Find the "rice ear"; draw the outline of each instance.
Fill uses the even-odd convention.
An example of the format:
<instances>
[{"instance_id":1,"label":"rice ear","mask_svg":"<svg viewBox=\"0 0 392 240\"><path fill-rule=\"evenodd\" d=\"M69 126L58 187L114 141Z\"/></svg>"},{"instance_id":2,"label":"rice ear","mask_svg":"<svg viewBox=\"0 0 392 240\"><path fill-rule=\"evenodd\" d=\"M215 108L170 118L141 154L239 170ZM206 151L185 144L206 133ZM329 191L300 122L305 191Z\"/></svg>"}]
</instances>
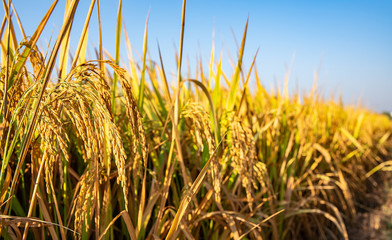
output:
<instances>
[{"instance_id":1,"label":"rice ear","mask_svg":"<svg viewBox=\"0 0 392 240\"><path fill-rule=\"evenodd\" d=\"M212 133L210 121L208 115L199 104L193 103L189 103L185 105L181 114L185 118L187 118L191 120L193 124L195 129L194 128L196 139L196 143L198 143L198 147L202 152L204 144L202 141L200 136L203 136L207 143L210 158L212 157L212 165L210 170L214 188L214 196L216 201L219 202L221 201L220 192L221 192L221 188L220 184L222 179L220 172L221 167L219 162L218 157L214 156L215 148L215 142L213 136L212 138Z\"/></svg>"},{"instance_id":2,"label":"rice ear","mask_svg":"<svg viewBox=\"0 0 392 240\"><path fill-rule=\"evenodd\" d=\"M256 151L254 139L253 134L250 128L244 125L239 118L234 115L234 113L229 114L225 123L228 129L230 138L226 149L229 154L229 156L232 160L231 165L240 175L242 185L246 192L246 196L251 212L253 208L253 190L252 185L256 185L255 180L254 173L254 169L256 168L259 178L263 178L263 163L257 161ZM262 165L257 167L257 164Z\"/></svg>"}]
</instances>

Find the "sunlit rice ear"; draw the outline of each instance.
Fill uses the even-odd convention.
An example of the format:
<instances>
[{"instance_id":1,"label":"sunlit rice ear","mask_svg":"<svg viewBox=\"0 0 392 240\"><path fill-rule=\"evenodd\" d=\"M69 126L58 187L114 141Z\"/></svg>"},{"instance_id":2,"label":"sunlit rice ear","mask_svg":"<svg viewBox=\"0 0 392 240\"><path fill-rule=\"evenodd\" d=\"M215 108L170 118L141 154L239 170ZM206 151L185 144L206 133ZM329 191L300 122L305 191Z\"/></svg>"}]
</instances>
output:
<instances>
[{"instance_id":1,"label":"sunlit rice ear","mask_svg":"<svg viewBox=\"0 0 392 240\"><path fill-rule=\"evenodd\" d=\"M198 145L199 151L203 151L204 143L200 136L203 136L207 143L209 155L212 159L212 162L210 170L211 176L213 183L215 200L220 203L221 199L221 183L222 177L220 173L221 166L218 160L218 157L214 156L214 153L216 146L212 133L211 124L208 115L199 104L193 103L187 103L184 107L181 113L183 117L187 118L191 120L194 127L196 138L196 142Z\"/></svg>"}]
</instances>

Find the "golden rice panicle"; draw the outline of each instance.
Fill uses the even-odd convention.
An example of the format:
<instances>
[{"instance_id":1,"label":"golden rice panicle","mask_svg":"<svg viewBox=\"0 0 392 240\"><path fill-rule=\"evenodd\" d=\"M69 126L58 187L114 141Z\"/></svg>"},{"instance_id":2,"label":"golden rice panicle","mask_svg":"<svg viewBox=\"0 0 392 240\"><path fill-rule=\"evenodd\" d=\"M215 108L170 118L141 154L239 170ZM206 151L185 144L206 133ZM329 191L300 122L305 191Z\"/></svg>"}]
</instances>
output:
<instances>
[{"instance_id":1,"label":"golden rice panicle","mask_svg":"<svg viewBox=\"0 0 392 240\"><path fill-rule=\"evenodd\" d=\"M75 232L81 233L84 231L88 232L90 226L89 221L91 221L95 207L91 207L95 201L94 186L93 178L92 173L95 172L91 169L85 172L81 177L79 183L79 191L76 198L74 202L74 207L75 211L74 216L75 217L74 222L74 228ZM80 233L79 238L80 240L81 235Z\"/></svg>"},{"instance_id":2,"label":"golden rice panicle","mask_svg":"<svg viewBox=\"0 0 392 240\"><path fill-rule=\"evenodd\" d=\"M113 156L118 172L117 183L121 185L123 191L126 210L128 209L128 201L127 197L128 193L128 188L125 165L126 156L119 130L113 121L114 121L109 111L110 107L107 103L107 96L110 96L109 89L106 87L98 91L96 86L102 86L104 85L100 79L99 71L95 64L87 63L81 65L74 71L73 76L76 80L70 85L74 87L74 91L77 92L76 97L78 100L73 104L76 106L82 120L82 124L77 121L73 123L82 128L81 135L82 133L86 145L87 159L91 158L100 161L100 167L104 167L104 154L105 138L107 138L112 147L107 149L109 150L108 154ZM105 134L105 126L109 128ZM83 84L83 87L78 87L78 84Z\"/></svg>"},{"instance_id":3,"label":"golden rice panicle","mask_svg":"<svg viewBox=\"0 0 392 240\"><path fill-rule=\"evenodd\" d=\"M102 96L105 96L105 90L98 92L95 87L95 84L100 84L98 71L94 71L94 66L87 64L76 68L69 74L67 78L46 91L41 111L41 119L38 124L41 136L41 150L45 151L43 157L48 158L46 173L46 179L52 178L52 170L56 161L60 163L57 157L61 151L67 161L69 157L67 144L68 138L63 127L63 122L66 118L68 123L75 131L76 137L80 138L83 147L81 147L83 160L87 163L87 169L93 169L92 166L99 168L104 166L104 157L105 139L107 139L112 147L108 149L108 155L113 157L115 163L118 171L117 183L121 185L123 191L126 209L128 205L127 197L128 193L128 189L125 166L126 156L119 130L117 128ZM90 172L91 178L100 180L104 177L103 175L97 176ZM90 200L96 198L94 191L88 194ZM47 181L47 191L51 191ZM102 131L106 126L108 131ZM60 170L60 179L63 173ZM108 168L110 170L110 160Z\"/></svg>"},{"instance_id":4,"label":"golden rice panicle","mask_svg":"<svg viewBox=\"0 0 392 240\"><path fill-rule=\"evenodd\" d=\"M140 166L143 164L145 168L147 165L148 150L146 141L145 132L143 126L142 117L137 105L134 97L132 91L130 83L125 76L125 70L115 65L111 62L107 62L113 69L119 77L121 84L126 105L126 112L130 122L132 135L132 152L134 157L133 168L134 173L135 177L141 177L141 170ZM141 149L141 155L138 149L139 146Z\"/></svg>"},{"instance_id":5,"label":"golden rice panicle","mask_svg":"<svg viewBox=\"0 0 392 240\"><path fill-rule=\"evenodd\" d=\"M254 179L261 185L261 189L264 189L266 186L265 182L268 177L268 172L265 163L258 161L257 161L253 168ZM252 182L255 189L258 189L258 187L256 183L256 181L254 181Z\"/></svg>"},{"instance_id":6,"label":"golden rice panicle","mask_svg":"<svg viewBox=\"0 0 392 240\"><path fill-rule=\"evenodd\" d=\"M33 69L34 78L39 80L44 73L43 69L45 68L45 61L44 57L40 51L38 50L36 46L35 47L31 49L31 52L29 58L31 64Z\"/></svg>"},{"instance_id":7,"label":"golden rice panicle","mask_svg":"<svg viewBox=\"0 0 392 240\"><path fill-rule=\"evenodd\" d=\"M111 98L110 87L106 81L103 77L105 75L104 71L100 70L95 62L96 61L88 61L77 66L74 71L71 77L67 79L82 84L87 88L89 92L94 93L94 100L98 100L105 110L105 112L109 112L111 116L111 105L110 107Z\"/></svg>"},{"instance_id":8,"label":"golden rice panicle","mask_svg":"<svg viewBox=\"0 0 392 240\"><path fill-rule=\"evenodd\" d=\"M228 129L230 138L228 147L230 157L232 158L231 165L239 174L241 179L242 185L245 188L247 201L252 212L253 207L252 184L254 185L254 175L253 171L257 161L256 154L256 149L251 129L242 122L241 119L233 114L229 114L227 118Z\"/></svg>"},{"instance_id":9,"label":"golden rice panicle","mask_svg":"<svg viewBox=\"0 0 392 240\"><path fill-rule=\"evenodd\" d=\"M61 118L62 102L60 97L61 93L54 88L53 90L47 90L43 99L43 103L40 108L41 116L36 129L39 131L41 137L40 140L39 147L43 153L42 156L41 161L49 160L45 164L45 174L47 193L50 194L51 190L48 180L53 179L53 170L56 163L59 163L60 167L62 164L61 157L64 157L67 162L70 158L68 151L68 146L67 142L69 142L68 136L63 126ZM59 167L59 172L61 185L63 185L63 169Z\"/></svg>"},{"instance_id":10,"label":"golden rice panicle","mask_svg":"<svg viewBox=\"0 0 392 240\"><path fill-rule=\"evenodd\" d=\"M214 139L212 135L211 124L208 114L204 110L200 104L189 102L184 107L182 112L182 116L191 120L195 129L191 129L194 133L199 150L203 151L204 145L202 139L202 135L207 142L209 154L210 158L212 158L212 166L210 170L213 184L215 201L220 202L221 200L220 191L221 193L221 183L220 164L217 158L214 153L216 147Z\"/></svg>"},{"instance_id":11,"label":"golden rice panicle","mask_svg":"<svg viewBox=\"0 0 392 240\"><path fill-rule=\"evenodd\" d=\"M93 205L97 197L97 193L94 182L97 178L101 182L104 175L96 176L96 168L99 174L104 165L105 152L104 154L105 140L109 141L110 148L107 148L109 156L112 156L118 171L117 183L120 184L124 195L125 207L128 211L128 189L125 165L126 155L120 133L109 110L110 108L105 97L109 95L107 87L98 91L98 87L103 85L99 72L94 64L88 63L76 67L62 84L66 86L62 96L64 104L64 111L71 122L74 125L76 134L81 138L85 152L83 157L85 162L88 163L87 168L80 181L80 191L75 193L76 199L74 204L76 209L75 214L75 228L82 228L84 223L88 230L89 222L92 218L94 208L89 206ZM103 131L106 127L108 131ZM110 170L110 160L108 167Z\"/></svg>"},{"instance_id":12,"label":"golden rice panicle","mask_svg":"<svg viewBox=\"0 0 392 240\"><path fill-rule=\"evenodd\" d=\"M125 164L126 158L126 156L125 151L122 143L120 134L117 128L114 124L109 124L109 133L110 143L112 147L112 153L114 156L115 163L118 171L117 182L117 183L121 185L123 191L124 197L125 207L127 211L128 209L128 189Z\"/></svg>"},{"instance_id":13,"label":"golden rice panicle","mask_svg":"<svg viewBox=\"0 0 392 240\"><path fill-rule=\"evenodd\" d=\"M43 152L41 161L48 159L45 170L46 184L48 195L51 191L50 190L49 179L53 179L53 169L56 162L61 163L60 157L63 155L67 162L70 159L69 154L67 149L68 147L67 143L68 139L67 135L61 125L61 122L54 120L56 119L55 115L46 115L44 114L50 111L44 111L42 119L39 128L41 132L41 144L40 148ZM63 173L61 168L59 170L61 186L63 183Z\"/></svg>"}]
</instances>

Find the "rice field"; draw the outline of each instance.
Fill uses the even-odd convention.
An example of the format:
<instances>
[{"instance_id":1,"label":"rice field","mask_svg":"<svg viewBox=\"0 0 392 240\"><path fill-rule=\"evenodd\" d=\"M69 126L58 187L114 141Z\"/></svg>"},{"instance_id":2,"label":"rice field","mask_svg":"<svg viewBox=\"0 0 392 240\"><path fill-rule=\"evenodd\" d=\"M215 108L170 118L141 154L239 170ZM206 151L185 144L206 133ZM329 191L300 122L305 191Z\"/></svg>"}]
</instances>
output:
<instances>
[{"instance_id":1,"label":"rice field","mask_svg":"<svg viewBox=\"0 0 392 240\"><path fill-rule=\"evenodd\" d=\"M306 94L288 94L287 78L283 88L267 91L253 62L245 69L242 63L247 33L247 23L244 30L235 65L231 72L223 72L222 61L212 53L208 64L198 63L196 77L191 79L181 75L186 1L183 2L182 25L178 53L173 53L178 61L175 84L167 77L162 59L149 59L147 43L147 24L141 60L129 56L126 66L120 64L120 37L123 32L121 0L119 4L115 54L111 56L102 44L100 19L98 44L93 60L86 57L87 37L92 10L100 13L99 1L92 0L76 51L72 52L69 47L71 28L78 2L74 0L67 5L62 26L57 36L52 36L53 48L41 49L37 45L56 5L56 0L28 39L17 14L10 2L4 4L5 15L0 31L1 46L0 137L1 170L0 181L0 236L5 239L288 239L349 239L347 226L355 220L361 206L367 203L375 189L384 187L385 171L391 168L392 122L387 116L375 113L361 107L348 107L341 102L322 98L315 78L312 90ZM19 30L25 39L15 38ZM256 86L250 91L250 82Z\"/></svg>"}]
</instances>

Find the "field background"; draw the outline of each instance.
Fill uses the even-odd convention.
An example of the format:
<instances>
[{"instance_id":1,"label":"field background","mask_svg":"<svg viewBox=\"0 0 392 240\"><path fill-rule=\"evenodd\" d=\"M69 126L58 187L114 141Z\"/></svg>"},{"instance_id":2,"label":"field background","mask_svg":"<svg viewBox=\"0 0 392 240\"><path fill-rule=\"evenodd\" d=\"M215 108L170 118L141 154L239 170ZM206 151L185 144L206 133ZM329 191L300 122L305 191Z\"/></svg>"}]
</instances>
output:
<instances>
[{"instance_id":1,"label":"field background","mask_svg":"<svg viewBox=\"0 0 392 240\"><path fill-rule=\"evenodd\" d=\"M346 239L364 230L358 220L370 209L379 209L385 201L391 163L392 125L388 115L369 110L361 105L347 106L340 94L333 92L330 97L323 97L327 89L319 88L322 68L316 66L312 80L303 91L290 87L290 76L293 62L287 66L280 82L267 88L256 60L263 49L245 54L245 45L254 38L248 34L252 20L244 19L238 39L227 55L217 54L215 40L208 50L208 58L201 57L207 50L202 48L200 56L188 61L184 55L187 34L193 30L187 24L189 5L178 5L178 45L171 50L149 40L149 17L143 24L144 34L139 36L140 48L134 48L124 22L127 13L120 0L116 10L116 20L111 26L112 33L106 31L100 15L108 9L93 0L83 12L83 19L77 15L78 1L64 3L55 1L47 6L40 17L42 21L30 32L26 32L18 9L4 1L4 18L1 29L1 131L0 220L2 237L9 239L163 239ZM52 16L59 5L63 16L55 33L45 39ZM385 230L391 222L382 214L375 230ZM108 36L115 40L107 48L103 41ZM176 61L166 65L168 50ZM385 75L375 70L381 77L380 83L385 85ZM377 107L387 111L389 104L381 104ZM72 30L75 25L81 32L75 35Z\"/></svg>"}]
</instances>

